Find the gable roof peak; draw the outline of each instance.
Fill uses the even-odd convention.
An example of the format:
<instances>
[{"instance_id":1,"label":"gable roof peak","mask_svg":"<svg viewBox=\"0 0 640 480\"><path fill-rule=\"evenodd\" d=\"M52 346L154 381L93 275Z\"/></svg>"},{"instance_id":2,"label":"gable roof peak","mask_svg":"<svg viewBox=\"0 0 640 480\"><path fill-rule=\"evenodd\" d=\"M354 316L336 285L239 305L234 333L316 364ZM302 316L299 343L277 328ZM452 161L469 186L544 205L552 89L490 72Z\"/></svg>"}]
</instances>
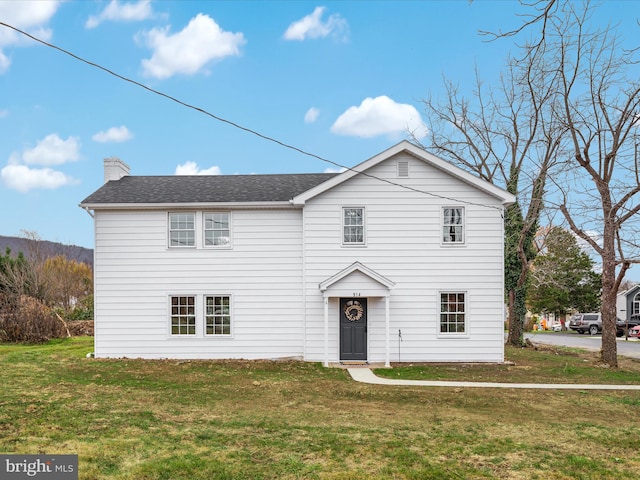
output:
<instances>
[{"instance_id":1,"label":"gable roof peak","mask_svg":"<svg viewBox=\"0 0 640 480\"><path fill-rule=\"evenodd\" d=\"M304 205L306 201L352 178L401 153L405 152L431 166L446 173L499 200L504 207L515 202L515 196L505 190L475 176L468 172L406 140L403 140L389 148L351 168L333 178L302 193L293 199L293 205Z\"/></svg>"}]
</instances>

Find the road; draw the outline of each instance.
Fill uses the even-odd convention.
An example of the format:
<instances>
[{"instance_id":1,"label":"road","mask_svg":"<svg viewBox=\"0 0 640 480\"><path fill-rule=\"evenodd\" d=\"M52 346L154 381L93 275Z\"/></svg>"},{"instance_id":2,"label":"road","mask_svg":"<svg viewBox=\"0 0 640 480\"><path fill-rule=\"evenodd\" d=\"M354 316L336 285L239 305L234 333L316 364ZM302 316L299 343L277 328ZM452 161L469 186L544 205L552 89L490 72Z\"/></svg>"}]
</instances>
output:
<instances>
[{"instance_id":1,"label":"road","mask_svg":"<svg viewBox=\"0 0 640 480\"><path fill-rule=\"evenodd\" d=\"M580 335L576 333L550 332L540 333L532 332L530 333L525 333L525 337L534 343L538 343L588 349L588 350L599 351L601 347L601 335L596 335L592 336L587 334ZM623 338L617 338L617 350L619 355L640 359L640 341L635 339L626 340Z\"/></svg>"}]
</instances>

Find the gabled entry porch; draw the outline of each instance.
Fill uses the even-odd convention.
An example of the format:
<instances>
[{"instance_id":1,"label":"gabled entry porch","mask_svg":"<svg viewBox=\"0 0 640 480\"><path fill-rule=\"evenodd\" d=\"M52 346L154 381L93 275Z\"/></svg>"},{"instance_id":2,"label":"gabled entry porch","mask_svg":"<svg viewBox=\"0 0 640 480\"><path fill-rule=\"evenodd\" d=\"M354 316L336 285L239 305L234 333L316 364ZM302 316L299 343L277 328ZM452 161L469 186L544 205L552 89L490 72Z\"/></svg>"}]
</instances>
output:
<instances>
[{"instance_id":1,"label":"gabled entry porch","mask_svg":"<svg viewBox=\"0 0 640 480\"><path fill-rule=\"evenodd\" d=\"M355 361L368 362L369 358L369 311L368 307L369 299L384 299L385 305L385 366L390 366L390 308L389 303L391 291L395 284L390 280L359 262L356 262L319 284L319 289L323 293L324 303L324 365L329 367L329 299L339 299L339 343L339 360L347 362Z\"/></svg>"}]
</instances>

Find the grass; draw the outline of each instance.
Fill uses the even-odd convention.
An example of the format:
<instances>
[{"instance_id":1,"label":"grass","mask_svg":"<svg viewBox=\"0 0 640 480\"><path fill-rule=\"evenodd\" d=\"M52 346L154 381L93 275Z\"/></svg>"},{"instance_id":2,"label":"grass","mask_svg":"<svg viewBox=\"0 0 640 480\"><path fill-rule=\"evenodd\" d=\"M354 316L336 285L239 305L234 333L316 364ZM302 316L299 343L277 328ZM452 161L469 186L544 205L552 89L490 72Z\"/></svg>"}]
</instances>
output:
<instances>
[{"instance_id":1,"label":"grass","mask_svg":"<svg viewBox=\"0 0 640 480\"><path fill-rule=\"evenodd\" d=\"M518 348L506 347L506 357L509 362L501 365L489 364L405 364L397 365L392 369L378 369L374 372L381 377L421 380L457 380L487 382L524 383L610 384L640 384L640 361L619 356L619 369L609 369L599 363L596 354L578 349L548 346L538 346L534 348Z\"/></svg>"},{"instance_id":2,"label":"grass","mask_svg":"<svg viewBox=\"0 0 640 480\"><path fill-rule=\"evenodd\" d=\"M215 479L459 479L635 479L640 477L640 392L546 391L374 386L355 383L344 369L326 369L316 364L293 362L95 360L84 357L92 348L91 338L75 338L39 346L0 345L0 452L79 454L79 478L88 480ZM506 352L515 365L464 367L414 365L386 371L393 375L492 381L545 381L614 383L640 381L638 363L631 362L614 371L599 368L592 354L565 350L528 350Z\"/></svg>"}]
</instances>

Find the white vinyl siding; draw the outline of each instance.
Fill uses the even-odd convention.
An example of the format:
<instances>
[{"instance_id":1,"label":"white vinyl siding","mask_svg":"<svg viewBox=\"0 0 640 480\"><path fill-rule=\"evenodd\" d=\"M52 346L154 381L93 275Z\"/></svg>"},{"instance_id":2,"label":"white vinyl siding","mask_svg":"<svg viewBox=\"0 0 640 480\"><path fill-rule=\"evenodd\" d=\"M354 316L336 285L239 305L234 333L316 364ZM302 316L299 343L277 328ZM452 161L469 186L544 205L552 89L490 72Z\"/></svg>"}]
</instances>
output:
<instances>
[{"instance_id":1,"label":"white vinyl siding","mask_svg":"<svg viewBox=\"0 0 640 480\"><path fill-rule=\"evenodd\" d=\"M465 248L455 249L455 256L442 249L442 208L451 206L450 201L391 185L367 176L357 176L306 202L304 210L306 271L306 359L322 362L324 352L323 333L324 301L317 288L320 283L357 261L395 283L395 287L389 292L391 361L400 361L502 362L504 352L503 241L503 223L499 201L461 181L409 155L401 154L377 165L367 172L378 177L395 179L398 161L408 161L411 174L402 184L446 198L454 198L470 203L464 205ZM341 235L342 224L335 212L346 205L366 205L366 249L347 249L335 244L336 235ZM440 337L439 292L466 292L466 333ZM368 298L368 362L384 362L385 348L385 300L380 296ZM329 318L329 352L330 362L339 359L339 298L330 298L328 302Z\"/></svg>"},{"instance_id":2,"label":"white vinyl siding","mask_svg":"<svg viewBox=\"0 0 640 480\"><path fill-rule=\"evenodd\" d=\"M233 248L206 246L206 213L219 213L212 204L188 212L160 210L95 210L95 357L250 359L297 358L323 362L325 349L324 322L325 299L318 285L357 261L395 284L391 290L357 272L335 287L366 298L368 362L384 362L388 340L392 362L502 362L504 357L503 228L500 200L408 153L399 153L371 167L367 174L397 181L397 162L408 162L410 175L400 181L412 191L359 174L311 199L299 207L229 208L229 237ZM440 293L465 292L465 333L441 335ZM464 208L463 227L464 248L443 249L443 208L459 207L444 198L456 198ZM171 297L194 297L195 334L171 334ZM168 248L169 214L192 214L193 226L175 231L194 231L192 248ZM344 208L362 208L362 239L367 248L344 248ZM327 298L329 361L339 361L339 297ZM229 297L229 309L215 307L215 299ZM388 305L390 338L386 336L385 310ZM213 298L213 313L207 309L207 298ZM223 334L215 334L216 325L221 327Z\"/></svg>"},{"instance_id":3,"label":"white vinyl siding","mask_svg":"<svg viewBox=\"0 0 640 480\"><path fill-rule=\"evenodd\" d=\"M301 358L303 354L302 323L303 307L302 286L302 211L297 209L232 210L233 249L198 248L167 248L167 211L96 211L95 278L95 327L98 334L95 339L95 353L97 357L168 358ZM205 327L205 296L228 295L231 299L231 335L207 335ZM170 325L170 296L194 296L196 309L196 335L172 335ZM195 211L196 225L203 217L202 212ZM203 235L199 226L196 240L202 243Z\"/></svg>"}]
</instances>

